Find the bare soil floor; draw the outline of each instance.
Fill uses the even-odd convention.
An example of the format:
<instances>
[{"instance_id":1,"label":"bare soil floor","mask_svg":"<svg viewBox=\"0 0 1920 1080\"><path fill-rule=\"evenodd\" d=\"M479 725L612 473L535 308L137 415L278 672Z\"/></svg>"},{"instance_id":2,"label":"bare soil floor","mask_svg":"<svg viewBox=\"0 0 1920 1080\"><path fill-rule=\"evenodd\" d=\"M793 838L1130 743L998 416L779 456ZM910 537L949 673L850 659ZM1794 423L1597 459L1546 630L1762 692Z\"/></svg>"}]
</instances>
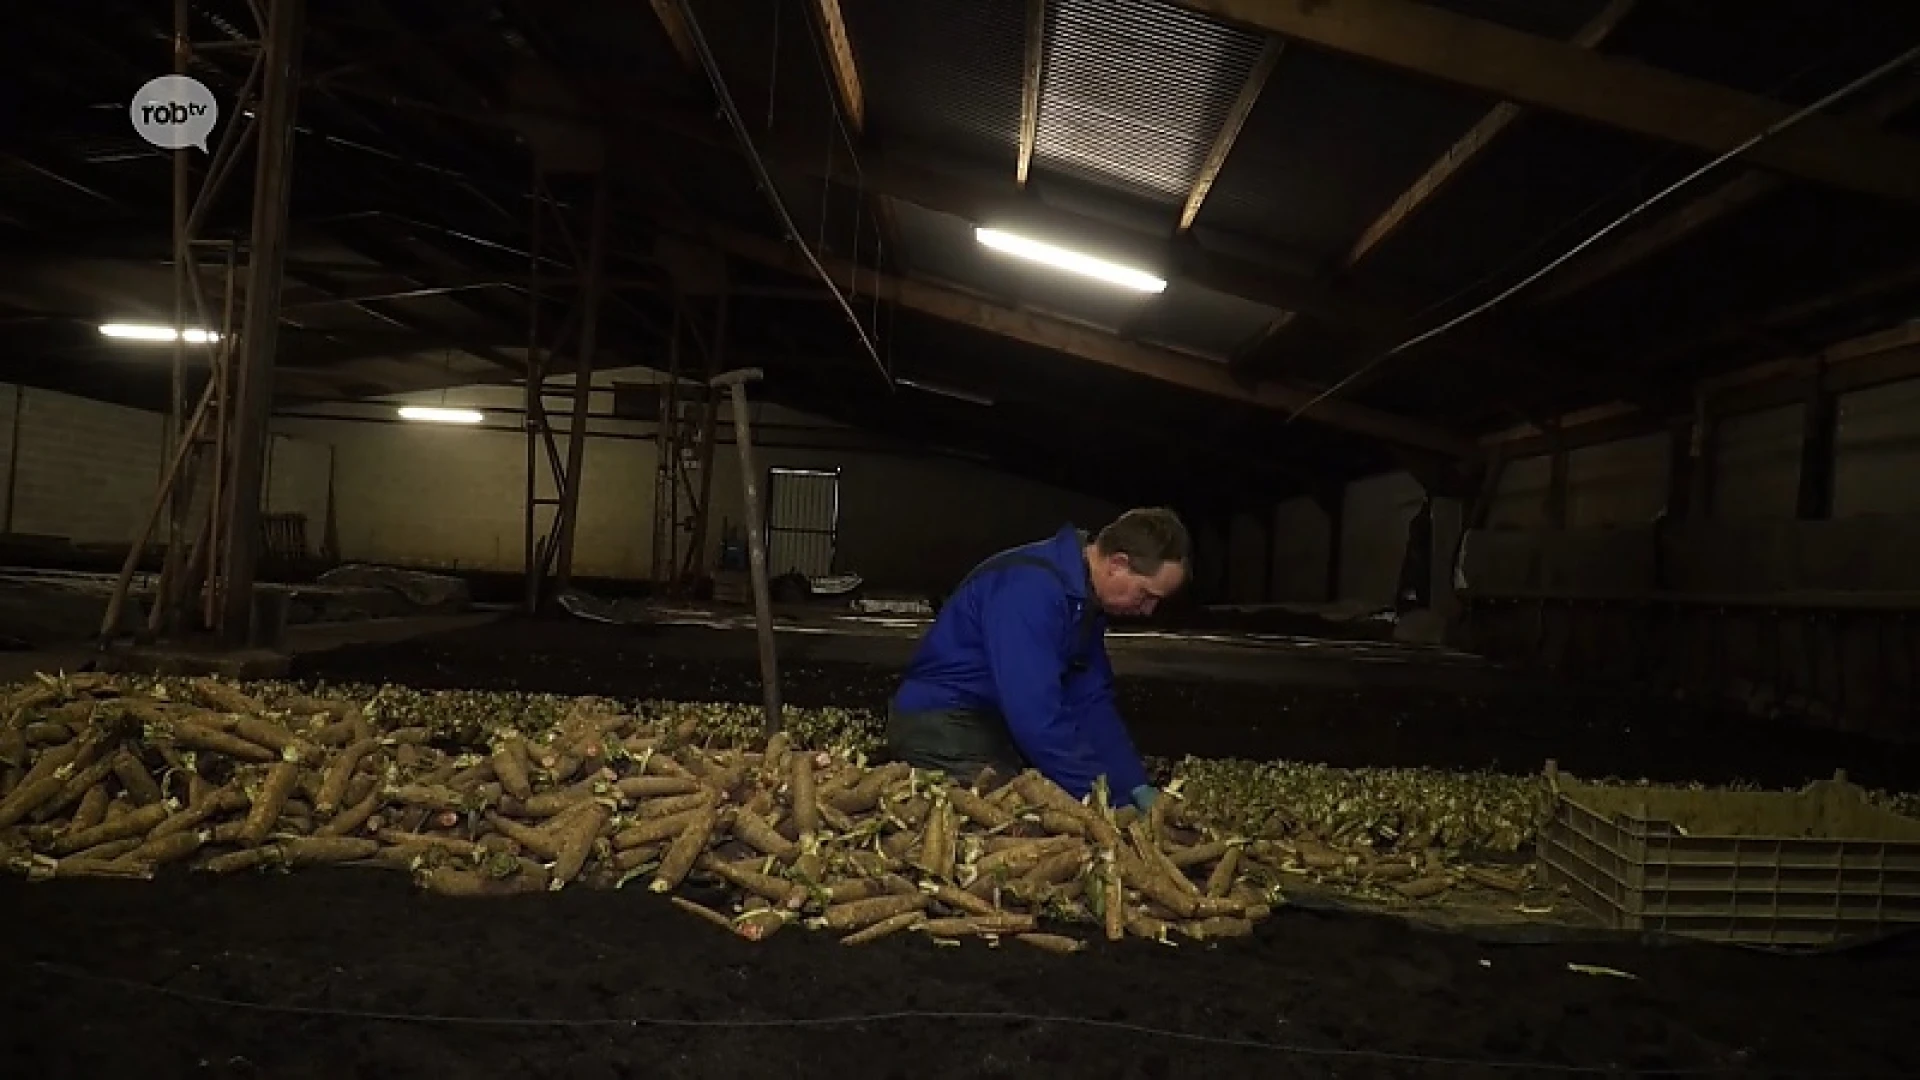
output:
<instances>
[{"instance_id":1,"label":"bare soil floor","mask_svg":"<svg viewBox=\"0 0 1920 1080\"><path fill-rule=\"evenodd\" d=\"M1920 1007L1920 950L1910 947L1814 958L1788 958L1708 946L1641 947L1619 944L1493 946L1388 919L1282 910L1252 940L1172 949L1134 940L1062 957L1014 946L942 948L912 937L846 949L824 935L791 929L757 946L724 934L644 893L574 891L497 901L445 900L414 893L400 874L337 868L290 876L2 886L7 1027L0 1037L0 1075L23 1077L178 1076L235 1077L826 1077L1549 1076L1571 1069L1631 1077L1678 1069L1739 1076L1914 1073L1920 1054L1907 1032ZM1633 978L1571 970L1569 963L1612 968Z\"/></svg>"},{"instance_id":2,"label":"bare soil floor","mask_svg":"<svg viewBox=\"0 0 1920 1080\"><path fill-rule=\"evenodd\" d=\"M759 945L730 937L640 891L574 891L502 901L449 900L418 894L394 872L340 869L213 880L173 873L153 882L0 883L1 1076L526 1077L1448 1076L1920 1074L1920 1050L1909 1031L1920 1010L1920 945L1902 941L1830 955L1791 957L1725 947L1596 941L1501 946L1388 918L1282 907L1250 940L1169 948L1133 940L1060 957L1017 946L943 948L906 936L850 950L825 935L792 928ZM1294 690L1247 680L1189 683L1122 679L1129 712L1150 750L1208 748L1349 762L1532 767L1549 753L1589 771L1676 772L1710 761L1711 724L1609 738L1605 726L1656 727L1665 716L1595 701L1582 710L1522 693L1451 706L1443 693ZM503 623L376 650L343 650L303 660L306 677L651 696L754 698L747 638L678 637L576 623ZM788 698L799 703L881 704L892 672L796 658L788 669ZM1741 769L1820 773L1832 763L1752 750L1751 739L1724 743ZM1795 752L1847 756L1845 745L1805 738Z\"/></svg>"}]
</instances>

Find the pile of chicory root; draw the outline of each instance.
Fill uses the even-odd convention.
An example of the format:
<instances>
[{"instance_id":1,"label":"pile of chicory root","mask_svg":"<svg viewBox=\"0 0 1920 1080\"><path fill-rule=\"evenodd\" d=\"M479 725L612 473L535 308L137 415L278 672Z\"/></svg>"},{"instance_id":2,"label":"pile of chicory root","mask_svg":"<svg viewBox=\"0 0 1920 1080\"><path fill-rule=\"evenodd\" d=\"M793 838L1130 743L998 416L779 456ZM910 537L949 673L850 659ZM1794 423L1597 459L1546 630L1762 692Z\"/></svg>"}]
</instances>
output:
<instances>
[{"instance_id":1,"label":"pile of chicory root","mask_svg":"<svg viewBox=\"0 0 1920 1080\"><path fill-rule=\"evenodd\" d=\"M781 734L752 747L703 744L695 721L647 720L594 698L575 701L543 732L499 724L480 747L447 746L431 727L380 724L355 700L293 694L265 703L238 686L211 679L139 682L85 674L43 678L8 691L0 715L0 849L8 866L34 880L97 877L147 879L169 863L216 875L338 864L393 869L434 893L470 897L637 883L743 938L760 940L792 922L839 933L852 945L911 930L941 941L1013 938L1047 950L1074 951L1090 936L1207 940L1243 936L1277 903L1279 873L1299 870L1291 845L1219 834L1194 823L1177 795L1162 799L1150 814L1108 807L1101 792L1080 802L1034 771L972 789L898 763L870 767L848 753L796 748Z\"/></svg>"}]
</instances>

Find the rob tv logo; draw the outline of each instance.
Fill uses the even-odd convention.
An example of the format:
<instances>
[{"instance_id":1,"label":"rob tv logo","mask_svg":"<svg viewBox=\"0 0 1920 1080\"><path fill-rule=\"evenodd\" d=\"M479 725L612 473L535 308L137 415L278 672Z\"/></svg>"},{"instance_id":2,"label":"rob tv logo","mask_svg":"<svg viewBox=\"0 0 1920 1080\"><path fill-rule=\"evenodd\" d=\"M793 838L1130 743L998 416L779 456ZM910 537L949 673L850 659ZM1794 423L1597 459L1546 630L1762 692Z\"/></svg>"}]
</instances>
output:
<instances>
[{"instance_id":1,"label":"rob tv logo","mask_svg":"<svg viewBox=\"0 0 1920 1080\"><path fill-rule=\"evenodd\" d=\"M202 83L188 76L169 75L153 79L139 89L129 107L130 120L138 135L152 145L164 149L196 148L208 153L207 138L218 123L218 105L211 91Z\"/></svg>"}]
</instances>

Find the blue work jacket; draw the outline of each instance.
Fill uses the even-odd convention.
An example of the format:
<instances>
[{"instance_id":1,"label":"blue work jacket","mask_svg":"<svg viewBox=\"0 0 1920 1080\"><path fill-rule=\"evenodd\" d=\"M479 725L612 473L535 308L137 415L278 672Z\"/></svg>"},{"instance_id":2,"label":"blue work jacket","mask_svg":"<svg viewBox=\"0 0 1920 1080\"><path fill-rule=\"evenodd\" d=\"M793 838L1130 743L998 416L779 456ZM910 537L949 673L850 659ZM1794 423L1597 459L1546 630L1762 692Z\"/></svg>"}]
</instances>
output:
<instances>
[{"instance_id":1,"label":"blue work jacket","mask_svg":"<svg viewBox=\"0 0 1920 1080\"><path fill-rule=\"evenodd\" d=\"M1084 798L1103 774L1113 803L1121 806L1148 777L1115 706L1112 668L1104 646L1105 618L1093 599L1084 555L1085 535L1068 526L1049 539L1010 549L982 563L950 596L919 645L892 704L901 713L956 709L1000 714L1025 760L1076 798Z\"/></svg>"}]
</instances>

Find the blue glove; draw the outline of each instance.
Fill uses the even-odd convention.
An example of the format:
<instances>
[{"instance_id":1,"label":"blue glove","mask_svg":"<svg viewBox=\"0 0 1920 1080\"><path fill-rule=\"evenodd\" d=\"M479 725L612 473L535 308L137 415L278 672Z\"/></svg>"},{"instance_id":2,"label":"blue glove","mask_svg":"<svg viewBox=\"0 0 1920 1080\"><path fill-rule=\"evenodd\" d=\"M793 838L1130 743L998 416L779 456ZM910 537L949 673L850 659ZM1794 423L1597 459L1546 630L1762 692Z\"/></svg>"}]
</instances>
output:
<instances>
[{"instance_id":1,"label":"blue glove","mask_svg":"<svg viewBox=\"0 0 1920 1080\"><path fill-rule=\"evenodd\" d=\"M1150 784L1143 784L1133 789L1131 796L1134 806L1143 813L1150 811L1154 803L1160 796L1160 790Z\"/></svg>"}]
</instances>

